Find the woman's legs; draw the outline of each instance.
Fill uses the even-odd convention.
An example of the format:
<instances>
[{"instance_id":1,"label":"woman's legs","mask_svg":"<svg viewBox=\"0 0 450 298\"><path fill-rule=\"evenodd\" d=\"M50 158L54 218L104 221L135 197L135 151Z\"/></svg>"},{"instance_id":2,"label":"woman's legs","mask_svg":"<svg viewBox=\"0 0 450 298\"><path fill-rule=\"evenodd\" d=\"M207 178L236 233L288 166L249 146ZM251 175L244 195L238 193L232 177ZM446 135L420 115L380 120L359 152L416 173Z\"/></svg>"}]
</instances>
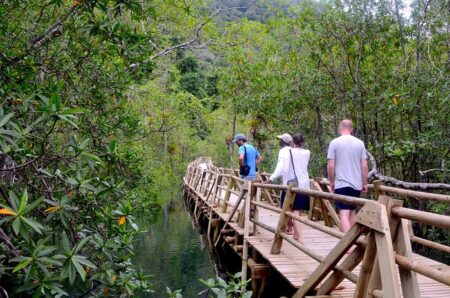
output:
<instances>
[{"instance_id":1,"label":"woman's legs","mask_svg":"<svg viewBox=\"0 0 450 298\"><path fill-rule=\"evenodd\" d=\"M302 244L303 244L303 240L301 228L301 224L299 221L295 220L293 220L294 230L294 234L293 238ZM299 216L301 215L300 210L293 210L293 213Z\"/></svg>"}]
</instances>

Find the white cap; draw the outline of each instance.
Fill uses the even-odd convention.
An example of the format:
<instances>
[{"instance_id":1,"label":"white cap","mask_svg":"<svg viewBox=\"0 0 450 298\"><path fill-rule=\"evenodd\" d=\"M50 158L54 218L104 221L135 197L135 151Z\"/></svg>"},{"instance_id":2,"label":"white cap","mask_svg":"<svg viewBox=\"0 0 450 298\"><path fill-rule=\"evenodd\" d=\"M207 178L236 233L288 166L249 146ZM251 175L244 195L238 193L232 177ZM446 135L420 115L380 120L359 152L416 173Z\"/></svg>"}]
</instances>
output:
<instances>
[{"instance_id":1,"label":"white cap","mask_svg":"<svg viewBox=\"0 0 450 298\"><path fill-rule=\"evenodd\" d=\"M286 133L283 134L278 136L277 137L277 138L282 140L286 143L290 143L292 142L292 138L290 134Z\"/></svg>"}]
</instances>

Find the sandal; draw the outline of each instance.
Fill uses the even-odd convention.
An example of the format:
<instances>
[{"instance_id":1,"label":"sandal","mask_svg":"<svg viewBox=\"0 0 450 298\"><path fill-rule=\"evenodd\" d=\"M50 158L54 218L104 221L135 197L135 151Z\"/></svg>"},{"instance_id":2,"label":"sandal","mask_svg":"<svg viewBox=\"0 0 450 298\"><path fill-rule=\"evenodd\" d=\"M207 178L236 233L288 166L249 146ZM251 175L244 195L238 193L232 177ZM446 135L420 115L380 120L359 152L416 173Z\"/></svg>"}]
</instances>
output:
<instances>
[{"instance_id":1,"label":"sandal","mask_svg":"<svg viewBox=\"0 0 450 298\"><path fill-rule=\"evenodd\" d=\"M292 228L293 227L289 227L289 225L285 231L286 234L289 235L293 235L294 232Z\"/></svg>"}]
</instances>

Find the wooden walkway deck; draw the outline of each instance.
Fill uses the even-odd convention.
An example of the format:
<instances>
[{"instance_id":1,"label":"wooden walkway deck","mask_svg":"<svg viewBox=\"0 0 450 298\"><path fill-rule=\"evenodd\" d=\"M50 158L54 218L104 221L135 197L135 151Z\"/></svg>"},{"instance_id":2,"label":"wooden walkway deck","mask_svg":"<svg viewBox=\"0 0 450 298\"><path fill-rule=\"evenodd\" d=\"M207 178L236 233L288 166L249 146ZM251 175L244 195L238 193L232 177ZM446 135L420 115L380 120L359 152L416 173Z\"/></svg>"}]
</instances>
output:
<instances>
[{"instance_id":1,"label":"wooden walkway deck","mask_svg":"<svg viewBox=\"0 0 450 298\"><path fill-rule=\"evenodd\" d=\"M216 218L216 241L219 227L228 231L224 236L229 235L226 241L242 257L241 250L244 238L249 250L259 254L272 269L277 271L295 288L301 288L313 274L321 263L299 249L287 241L283 241L280 253L276 254L271 253L274 237L274 232L258 227L255 233L250 232L248 237L244 237L245 228L239 227L237 221L240 214L235 214L232 221L228 223L233 208L238 200L238 192L229 193L227 209L224 213L223 203L226 199L225 187L216 191L216 198L211 200L212 186L203 188L190 184L185 178L185 188L188 200L194 200L196 216L205 216L209 221ZM304 246L325 259L341 240L302 223ZM450 297L450 286L420 274L416 274L420 293L416 293L416 297ZM356 289L355 283L346 278L341 283L325 296L316 297L354 297ZM280 213L275 211L263 208L258 208L257 219L275 231L280 220ZM414 264L426 265L437 270L445 276L450 276L450 267L444 264L413 253L411 260ZM360 277L361 263L351 271L356 277ZM322 278L316 287L318 289L327 278ZM337 263L344 267L345 257ZM254 223L250 222L249 231L253 231ZM396 266L397 276L400 281L399 267ZM238 209L244 210L243 200ZM400 286L401 297L410 298L402 294L402 287ZM380 297L391 297L385 293ZM329 276L334 272L332 271L325 276ZM302 218L307 219L306 213ZM316 222L324 225L323 221ZM337 231L338 227L332 227Z\"/></svg>"},{"instance_id":2,"label":"wooden walkway deck","mask_svg":"<svg viewBox=\"0 0 450 298\"><path fill-rule=\"evenodd\" d=\"M256 234L246 238L249 244L255 249L295 288L299 288L317 267L319 263L306 254L300 251L288 242L284 243L280 254L270 254L273 238L273 233L263 229L258 229ZM305 246L313 250L320 255L324 257L328 255L332 248L336 246L339 241L339 239L314 229L306 225L302 225L302 228ZM450 287L435 281L422 275L418 275L419 282L420 296L424 298L446 298L450 297ZM334 290L330 295L333 297L353 297L356 285L348 280L344 280L338 290ZM279 218L279 214L270 210L262 209L258 215L260 220L275 229ZM450 273L450 267L444 264L414 253L414 261L429 265L441 271ZM217 206L212 209L224 222L228 219L231 213L231 208L225 213L221 212L221 206ZM239 234L243 236L243 229L238 227L238 223L231 223L229 226ZM234 193L230 198L230 205L234 206L238 198ZM360 265L351 271L359 276ZM201 199L210 207L210 202L205 201L205 197L201 195Z\"/></svg>"}]
</instances>

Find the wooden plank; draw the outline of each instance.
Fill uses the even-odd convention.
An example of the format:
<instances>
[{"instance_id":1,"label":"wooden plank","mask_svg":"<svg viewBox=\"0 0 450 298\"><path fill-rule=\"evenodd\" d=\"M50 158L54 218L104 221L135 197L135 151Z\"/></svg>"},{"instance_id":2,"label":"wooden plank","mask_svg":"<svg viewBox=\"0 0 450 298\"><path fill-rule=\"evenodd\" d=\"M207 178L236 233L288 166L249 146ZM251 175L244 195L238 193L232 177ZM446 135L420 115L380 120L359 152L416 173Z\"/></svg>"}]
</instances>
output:
<instances>
[{"instance_id":1,"label":"wooden plank","mask_svg":"<svg viewBox=\"0 0 450 298\"><path fill-rule=\"evenodd\" d=\"M249 218L250 210L250 204L251 200L254 196L253 187L250 187L249 191L249 195L244 205L245 209L244 213L248 216L245 216L244 231L243 249L242 256L242 267L241 269L242 275L241 279L243 283L247 280L248 254L248 243L245 239L249 237L250 221L250 216ZM246 291L245 287L242 287L240 291L245 292Z\"/></svg>"},{"instance_id":2,"label":"wooden plank","mask_svg":"<svg viewBox=\"0 0 450 298\"><path fill-rule=\"evenodd\" d=\"M254 251L260 252L262 258L267 260L272 268L276 270L294 286L300 288L318 267L318 263L286 241L277 255L270 254L272 244L273 234L261 228L254 236L244 237L248 247L252 246ZM330 249L337 244L338 240L317 230L308 226L302 226L305 246L314 251L316 255L325 257L330 253ZM194 185L199 183L197 174L191 186L186 180L194 178L195 166L191 170L192 175L184 180L186 197L199 198L198 209L202 209L202 204L209 206L210 220L216 216L225 221L229 218L231 212L220 212L222 207L210 202L210 198L201 191L196 191ZM421 297L448 297L450 288L418 273L417 275L420 293ZM450 267L422 256L412 254L411 260L415 262L415 267L423 265L443 272L450 272ZM259 220L275 230L280 216L273 211L259 208ZM377 289L373 294L379 297L386 291L374 277L381 278L379 274L369 274L366 279L368 292ZM330 296L334 297L338 296L351 297L355 291L355 287L349 281L344 279L341 284L346 289L331 291ZM227 225L235 231L236 235L243 235L245 227L241 230L234 222ZM224 194L218 186L212 193L217 192L216 198L223 201ZM237 197L231 192L228 205L236 206ZM391 236L395 236L393 224L395 220L388 218ZM363 267L357 266L351 274L364 274ZM232 247L243 253L244 247L239 245ZM342 269L343 263L350 259L346 257L338 266ZM325 277L327 281L334 273L330 271ZM208 186L212 182L204 181L204 185ZM396 237L401 237L399 228ZM265 188L258 188L259 193ZM373 273L378 266L373 266ZM267 188L266 189L273 192L273 189ZM250 230L253 225L250 221ZM376 265L379 261L376 256ZM211 224L211 228L215 225Z\"/></svg>"},{"instance_id":3,"label":"wooden plank","mask_svg":"<svg viewBox=\"0 0 450 298\"><path fill-rule=\"evenodd\" d=\"M333 268L347 251L355 242L365 229L366 228L356 222L352 227L336 246L333 249L327 256L325 259L317 268L303 285L298 290L293 297L295 298L304 296L322 281L322 280Z\"/></svg>"},{"instance_id":4,"label":"wooden plank","mask_svg":"<svg viewBox=\"0 0 450 298\"><path fill-rule=\"evenodd\" d=\"M286 211L288 210L292 210L292 208L294 201L295 197L295 193L291 192L291 188L295 185L291 184L293 185L290 185L286 194L285 200L283 206L278 222L273 241L271 251L272 254L279 254L281 249L283 239L280 234L280 233L285 231L287 225L289 220L289 216L286 216Z\"/></svg>"},{"instance_id":5,"label":"wooden plank","mask_svg":"<svg viewBox=\"0 0 450 298\"><path fill-rule=\"evenodd\" d=\"M230 190L233 188L234 184L234 180L230 178L229 180L228 178L228 182L227 189L225 194L224 201L222 207L222 213L225 213L227 209L228 202L230 199L231 194Z\"/></svg>"},{"instance_id":6,"label":"wooden plank","mask_svg":"<svg viewBox=\"0 0 450 298\"><path fill-rule=\"evenodd\" d=\"M404 297L420 298L420 294L418 282L417 278L417 274L411 270L407 270L399 265L400 278L401 280L402 290ZM395 244L396 252L401 255L406 257L412 260L413 256L410 239L409 240L408 220L402 219L398 229L397 238L396 236Z\"/></svg>"},{"instance_id":7,"label":"wooden plank","mask_svg":"<svg viewBox=\"0 0 450 298\"><path fill-rule=\"evenodd\" d=\"M400 293L399 282L396 271L394 254L392 241L386 209L386 206L378 203L372 204L366 203L363 209L368 205L373 205L373 207L377 206L379 210L373 214L377 214L380 222L373 225L376 227L380 226L380 227L384 228L384 232L376 230L375 237L377 248L378 263L379 264L384 297L390 297L395 298L400 297Z\"/></svg>"},{"instance_id":8,"label":"wooden plank","mask_svg":"<svg viewBox=\"0 0 450 298\"><path fill-rule=\"evenodd\" d=\"M372 272L374 263L376 258L376 249L375 236L374 231L370 231L370 232L367 238L367 244L362 266L359 274L360 274L356 289L354 297L357 298L362 298L367 296L368 286Z\"/></svg>"},{"instance_id":9,"label":"wooden plank","mask_svg":"<svg viewBox=\"0 0 450 298\"><path fill-rule=\"evenodd\" d=\"M342 271L334 271L320 287L317 292L317 295L329 294L333 290L344 280L345 276ZM340 265L339 263L341 269L346 270L350 272L360 263L363 258L364 254L364 249L358 246Z\"/></svg>"},{"instance_id":10,"label":"wooden plank","mask_svg":"<svg viewBox=\"0 0 450 298\"><path fill-rule=\"evenodd\" d=\"M374 201L370 201L366 203L356 215L356 222L357 222L372 229L374 229L384 234L386 231L390 231L389 227L389 223L387 220L386 211L386 207ZM384 208L380 207L383 206Z\"/></svg>"}]
</instances>

